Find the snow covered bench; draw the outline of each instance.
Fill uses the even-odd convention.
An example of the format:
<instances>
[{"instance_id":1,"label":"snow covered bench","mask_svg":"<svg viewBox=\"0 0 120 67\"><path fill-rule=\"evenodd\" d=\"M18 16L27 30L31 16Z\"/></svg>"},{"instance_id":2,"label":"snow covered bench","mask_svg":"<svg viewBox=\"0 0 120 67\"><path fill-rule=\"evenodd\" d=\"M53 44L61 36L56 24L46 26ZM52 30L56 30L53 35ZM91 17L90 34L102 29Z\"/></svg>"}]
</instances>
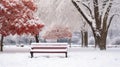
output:
<instances>
[{"instance_id":1,"label":"snow covered bench","mask_svg":"<svg viewBox=\"0 0 120 67\"><path fill-rule=\"evenodd\" d=\"M31 46L30 55L31 53L31 59L33 57L33 53L64 53L65 55L65 57L67 57L67 53L68 45L67 43L32 43Z\"/></svg>"}]
</instances>

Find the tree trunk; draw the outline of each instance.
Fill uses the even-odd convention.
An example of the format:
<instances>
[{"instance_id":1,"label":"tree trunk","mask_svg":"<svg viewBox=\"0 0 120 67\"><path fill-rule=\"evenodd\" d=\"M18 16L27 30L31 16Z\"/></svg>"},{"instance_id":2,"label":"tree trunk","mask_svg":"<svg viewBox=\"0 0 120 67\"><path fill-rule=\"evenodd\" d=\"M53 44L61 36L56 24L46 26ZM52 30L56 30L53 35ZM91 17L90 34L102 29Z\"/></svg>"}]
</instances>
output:
<instances>
[{"instance_id":1,"label":"tree trunk","mask_svg":"<svg viewBox=\"0 0 120 67\"><path fill-rule=\"evenodd\" d=\"M3 51L3 42L4 36L2 34L0 44L0 51Z\"/></svg>"},{"instance_id":2,"label":"tree trunk","mask_svg":"<svg viewBox=\"0 0 120 67\"><path fill-rule=\"evenodd\" d=\"M68 39L68 43L71 48L71 39L72 38Z\"/></svg>"},{"instance_id":3,"label":"tree trunk","mask_svg":"<svg viewBox=\"0 0 120 67\"><path fill-rule=\"evenodd\" d=\"M94 36L95 40L95 47L97 47L97 45L100 49L101 50L106 50L106 43L107 33L106 32L102 32L101 36Z\"/></svg>"},{"instance_id":4,"label":"tree trunk","mask_svg":"<svg viewBox=\"0 0 120 67\"><path fill-rule=\"evenodd\" d=\"M100 48L100 50L106 50L106 44L107 36L107 32L103 31L102 35L101 33L102 37L101 35L101 41L99 46Z\"/></svg>"},{"instance_id":5,"label":"tree trunk","mask_svg":"<svg viewBox=\"0 0 120 67\"><path fill-rule=\"evenodd\" d=\"M106 50L106 39L101 39L100 45L99 46L100 50Z\"/></svg>"},{"instance_id":6,"label":"tree trunk","mask_svg":"<svg viewBox=\"0 0 120 67\"><path fill-rule=\"evenodd\" d=\"M88 47L88 32L87 31L83 32L85 31L81 31L82 39L82 47Z\"/></svg>"},{"instance_id":7,"label":"tree trunk","mask_svg":"<svg viewBox=\"0 0 120 67\"><path fill-rule=\"evenodd\" d=\"M37 35L35 35L35 39L36 43L39 43L39 36Z\"/></svg>"},{"instance_id":8,"label":"tree trunk","mask_svg":"<svg viewBox=\"0 0 120 67\"><path fill-rule=\"evenodd\" d=\"M81 33L81 40L82 38L81 43L82 48L84 44L83 45L84 40L83 37L84 35L82 30Z\"/></svg>"},{"instance_id":9,"label":"tree trunk","mask_svg":"<svg viewBox=\"0 0 120 67\"><path fill-rule=\"evenodd\" d=\"M100 37L98 36L94 36L95 42L95 48L98 47L99 47L100 39Z\"/></svg>"}]
</instances>

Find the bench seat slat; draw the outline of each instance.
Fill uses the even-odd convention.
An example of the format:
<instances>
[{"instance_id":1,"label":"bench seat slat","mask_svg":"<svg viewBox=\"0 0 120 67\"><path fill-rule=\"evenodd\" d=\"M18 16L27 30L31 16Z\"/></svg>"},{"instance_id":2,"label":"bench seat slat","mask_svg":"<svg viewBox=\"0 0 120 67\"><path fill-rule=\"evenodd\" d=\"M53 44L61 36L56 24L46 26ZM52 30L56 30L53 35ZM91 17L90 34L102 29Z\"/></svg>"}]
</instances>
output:
<instances>
[{"instance_id":1,"label":"bench seat slat","mask_svg":"<svg viewBox=\"0 0 120 67\"><path fill-rule=\"evenodd\" d=\"M52 52L64 52L62 51L67 52L67 49L34 49L29 52L37 52L35 51L40 52L47 52L45 51Z\"/></svg>"},{"instance_id":2,"label":"bench seat slat","mask_svg":"<svg viewBox=\"0 0 120 67\"><path fill-rule=\"evenodd\" d=\"M47 47L43 46L45 47L31 47L31 49L66 49L68 47Z\"/></svg>"},{"instance_id":3,"label":"bench seat slat","mask_svg":"<svg viewBox=\"0 0 120 67\"><path fill-rule=\"evenodd\" d=\"M34 53L66 53L66 51L52 51L54 52L50 51L31 51Z\"/></svg>"}]
</instances>

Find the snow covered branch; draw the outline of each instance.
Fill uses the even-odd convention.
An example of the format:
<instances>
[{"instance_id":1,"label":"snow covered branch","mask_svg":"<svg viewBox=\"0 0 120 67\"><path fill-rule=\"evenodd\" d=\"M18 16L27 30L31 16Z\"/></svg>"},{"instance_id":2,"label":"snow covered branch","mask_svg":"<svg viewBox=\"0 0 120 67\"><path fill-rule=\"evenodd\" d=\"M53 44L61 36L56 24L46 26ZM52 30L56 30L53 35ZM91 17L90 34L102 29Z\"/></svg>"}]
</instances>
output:
<instances>
[{"instance_id":1,"label":"snow covered branch","mask_svg":"<svg viewBox=\"0 0 120 67\"><path fill-rule=\"evenodd\" d=\"M102 17L102 22L104 25L107 21L110 10L111 9L113 0L110 0L106 5L103 12ZM104 26L103 24L102 28Z\"/></svg>"},{"instance_id":2,"label":"snow covered branch","mask_svg":"<svg viewBox=\"0 0 120 67\"><path fill-rule=\"evenodd\" d=\"M95 27L94 21L95 23L95 21L92 17L88 16L82 8L81 6L77 5L77 3L73 0L71 0L73 4L79 12L81 15L82 13L82 15L87 22L90 26Z\"/></svg>"},{"instance_id":3,"label":"snow covered branch","mask_svg":"<svg viewBox=\"0 0 120 67\"><path fill-rule=\"evenodd\" d=\"M93 13L92 15L92 11L85 3L81 3L89 10L90 13L92 18L94 18Z\"/></svg>"}]
</instances>

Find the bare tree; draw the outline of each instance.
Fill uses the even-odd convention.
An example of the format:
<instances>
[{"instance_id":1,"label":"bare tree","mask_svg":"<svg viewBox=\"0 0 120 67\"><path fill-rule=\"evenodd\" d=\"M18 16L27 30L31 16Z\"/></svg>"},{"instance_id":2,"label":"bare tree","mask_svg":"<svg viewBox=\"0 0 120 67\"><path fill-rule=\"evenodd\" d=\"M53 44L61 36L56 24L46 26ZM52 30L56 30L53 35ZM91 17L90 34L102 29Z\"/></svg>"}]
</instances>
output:
<instances>
[{"instance_id":1,"label":"bare tree","mask_svg":"<svg viewBox=\"0 0 120 67\"><path fill-rule=\"evenodd\" d=\"M76 1L72 0L73 5L74 5L79 12L87 22L90 26L92 30L94 36L95 42L95 48L97 45L100 49L101 50L106 50L106 40L108 32L108 30L112 21L112 20L115 15L115 14L111 16L110 15L109 16L110 12L113 2L113 0L102 0L104 1L97 0L93 0L91 1L92 3L93 8L87 7L89 6L84 3L80 1ZM84 6L84 8L87 8L90 13L90 15L86 14L82 6ZM102 3L102 5L99 4Z\"/></svg>"},{"instance_id":2,"label":"bare tree","mask_svg":"<svg viewBox=\"0 0 120 67\"><path fill-rule=\"evenodd\" d=\"M82 39L81 42L82 40L81 44L82 42L82 47L88 47L88 31L86 30L86 26L87 26L86 22L84 22L82 27L80 28L82 28L81 33Z\"/></svg>"}]
</instances>

